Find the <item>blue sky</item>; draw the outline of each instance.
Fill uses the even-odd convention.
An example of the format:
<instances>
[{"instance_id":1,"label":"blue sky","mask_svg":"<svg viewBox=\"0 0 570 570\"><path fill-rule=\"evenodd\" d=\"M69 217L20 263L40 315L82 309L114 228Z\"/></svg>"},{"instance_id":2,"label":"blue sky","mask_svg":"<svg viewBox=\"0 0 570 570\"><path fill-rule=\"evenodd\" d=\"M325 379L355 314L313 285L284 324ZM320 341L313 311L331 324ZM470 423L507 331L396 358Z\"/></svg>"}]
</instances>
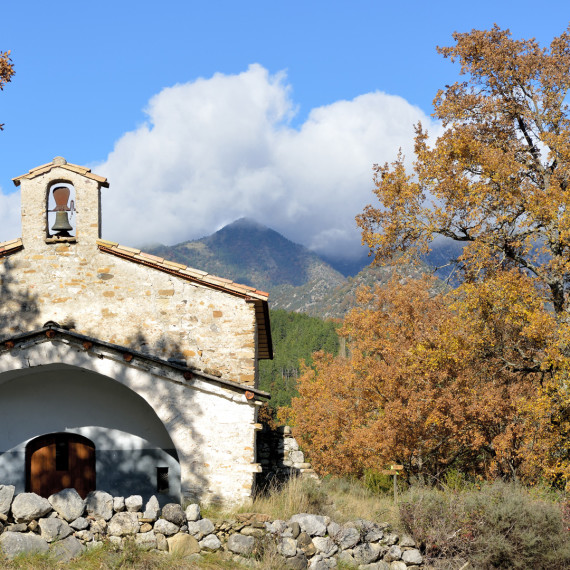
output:
<instances>
[{"instance_id":1,"label":"blue sky","mask_svg":"<svg viewBox=\"0 0 570 570\"><path fill-rule=\"evenodd\" d=\"M400 146L410 154L413 123L422 119L436 136L439 126L430 122L431 103L438 88L457 80L457 67L437 55L435 46L452 44L451 32L490 28L496 22L517 37L535 37L544 45L568 27L570 6L567 2L483 1L472 3L448 2L313 1L165 1L33 2L23 0L3 5L0 50L11 49L17 75L0 95L0 121L6 124L0 136L0 241L19 235L19 199L10 179L59 155L109 177L111 188L104 193L104 237L131 244L158 242L173 243L206 235L242 215L249 216L320 252L357 255L359 236L352 219L372 197L371 168L374 163L392 160Z\"/></svg>"}]
</instances>

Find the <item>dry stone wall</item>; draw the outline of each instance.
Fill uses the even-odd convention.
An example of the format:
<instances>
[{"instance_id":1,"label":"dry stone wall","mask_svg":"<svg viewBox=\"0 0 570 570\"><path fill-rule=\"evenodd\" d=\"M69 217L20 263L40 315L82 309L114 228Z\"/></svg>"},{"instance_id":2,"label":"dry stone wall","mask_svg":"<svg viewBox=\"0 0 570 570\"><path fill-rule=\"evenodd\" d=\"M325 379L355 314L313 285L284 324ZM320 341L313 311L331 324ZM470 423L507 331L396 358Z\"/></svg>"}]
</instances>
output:
<instances>
[{"instance_id":1,"label":"dry stone wall","mask_svg":"<svg viewBox=\"0 0 570 570\"><path fill-rule=\"evenodd\" d=\"M0 485L0 550L10 559L22 553L50 552L61 561L66 562L81 555L85 550L107 542L122 548L128 540L145 549L162 551L195 558L205 553L217 552L238 562L252 563L253 559L269 548L286 568L321 570L337 567L340 562L359 569L382 570L413 570L423 566L423 558L412 537L394 534L385 523L358 520L341 525L324 516L300 513L287 520L272 520L266 515L252 513L236 515L233 519L218 521L202 518L198 504L191 504L185 509L173 502L161 508L155 496L144 505L141 496L115 497L100 491L91 492L84 501L74 489L66 489L45 499L33 493L14 494L14 487Z\"/></svg>"},{"instance_id":2,"label":"dry stone wall","mask_svg":"<svg viewBox=\"0 0 570 570\"><path fill-rule=\"evenodd\" d=\"M258 475L256 483L259 488L263 488L275 481L282 482L292 477L318 478L310 463L307 462L305 456L298 443L294 437L290 426L280 426L273 429L266 423L262 423L263 427L257 435L257 459L263 470Z\"/></svg>"}]
</instances>

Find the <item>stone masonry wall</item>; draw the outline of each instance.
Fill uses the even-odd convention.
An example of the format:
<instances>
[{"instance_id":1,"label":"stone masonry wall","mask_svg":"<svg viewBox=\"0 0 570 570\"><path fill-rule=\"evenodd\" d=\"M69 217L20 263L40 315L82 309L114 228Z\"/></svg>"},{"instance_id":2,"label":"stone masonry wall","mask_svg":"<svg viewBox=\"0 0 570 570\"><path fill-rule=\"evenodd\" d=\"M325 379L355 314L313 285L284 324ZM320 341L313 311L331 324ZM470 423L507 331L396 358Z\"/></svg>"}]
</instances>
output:
<instances>
[{"instance_id":1,"label":"stone masonry wall","mask_svg":"<svg viewBox=\"0 0 570 570\"><path fill-rule=\"evenodd\" d=\"M46 499L32 493L23 493L15 496L13 487L0 485L0 550L10 559L22 553L49 552L63 562L74 559L87 549L108 542L121 548L130 540L142 548L169 552L198 560L203 553L219 552L223 557L252 566L252 559L267 549L273 552L276 560L287 568L321 570L337 567L338 563L369 570L418 570L423 564L423 558L411 537L394 534L385 523L358 520L341 525L327 517L302 513L285 520L272 520L266 515L252 513L238 515L234 518L215 522L201 516L199 504L191 504L185 510L178 504L172 503L160 508L154 496L144 506L141 496L115 497L100 491L91 492L84 501L74 489L66 489Z\"/></svg>"},{"instance_id":2,"label":"stone masonry wall","mask_svg":"<svg viewBox=\"0 0 570 570\"><path fill-rule=\"evenodd\" d=\"M266 423L262 423L263 429L257 433L257 459L263 471L256 477L256 485L257 489L263 489L274 482L282 482L292 477L303 477L318 478L310 463L306 462L305 457L292 433L290 426L279 426L273 429Z\"/></svg>"},{"instance_id":3,"label":"stone masonry wall","mask_svg":"<svg viewBox=\"0 0 570 570\"><path fill-rule=\"evenodd\" d=\"M97 182L61 168L54 168L48 174L27 180L21 180L22 202L22 236L24 249L0 260L0 273L3 302L0 308L0 339L21 332L37 329L50 320L73 329L80 333L162 357L183 360L188 365L204 372L254 386L256 381L256 323L254 306L243 299L100 251L96 241L100 233L100 191ZM46 191L54 181L64 181L73 185L76 191L77 221L76 241L46 242Z\"/></svg>"}]
</instances>

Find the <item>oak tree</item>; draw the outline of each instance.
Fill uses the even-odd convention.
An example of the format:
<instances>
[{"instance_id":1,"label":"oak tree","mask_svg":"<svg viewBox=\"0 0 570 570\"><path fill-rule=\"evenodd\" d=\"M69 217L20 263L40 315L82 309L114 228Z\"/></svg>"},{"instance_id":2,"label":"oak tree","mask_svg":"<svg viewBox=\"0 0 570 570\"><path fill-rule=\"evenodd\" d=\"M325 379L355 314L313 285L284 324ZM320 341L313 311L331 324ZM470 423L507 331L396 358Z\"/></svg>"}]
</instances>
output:
<instances>
[{"instance_id":1,"label":"oak tree","mask_svg":"<svg viewBox=\"0 0 570 570\"><path fill-rule=\"evenodd\" d=\"M0 52L0 90L4 90L3 89L6 83L10 82L12 77L15 73L14 68L12 61L10 57L10 50L5 52ZM0 123L0 130L2 130L4 125Z\"/></svg>"},{"instance_id":2,"label":"oak tree","mask_svg":"<svg viewBox=\"0 0 570 570\"><path fill-rule=\"evenodd\" d=\"M454 34L455 46L437 49L445 57L460 63L465 80L442 89L435 98L435 116L444 126L443 134L432 143L421 124L416 126L415 161L408 172L402 154L391 164L375 166L375 191L379 204L367 206L357 218L365 242L379 263L407 263L429 250L432 240L439 235L465 245L457 262L462 284L446 294L434 295L426 284L394 282L388 290L378 290L346 318L343 331L351 340L351 358L318 357L300 380L299 399L293 399L291 417L317 468L326 473L359 473L395 460L405 465L408 473L439 479L452 466L476 475L514 477L534 481L546 477L560 485L570 480L570 315L570 114L566 100L570 83L570 30L555 38L547 50L533 40L513 40L509 32L496 27L490 30Z\"/></svg>"}]
</instances>

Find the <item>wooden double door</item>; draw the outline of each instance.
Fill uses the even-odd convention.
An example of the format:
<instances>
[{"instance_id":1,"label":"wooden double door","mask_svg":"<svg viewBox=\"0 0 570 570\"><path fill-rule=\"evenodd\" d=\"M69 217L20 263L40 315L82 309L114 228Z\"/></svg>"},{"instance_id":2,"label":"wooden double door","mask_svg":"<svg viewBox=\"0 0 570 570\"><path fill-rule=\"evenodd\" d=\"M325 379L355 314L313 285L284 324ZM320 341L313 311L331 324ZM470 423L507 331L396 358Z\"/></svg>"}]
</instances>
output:
<instances>
[{"instance_id":1,"label":"wooden double door","mask_svg":"<svg viewBox=\"0 0 570 570\"><path fill-rule=\"evenodd\" d=\"M26 445L26 490L42 496L47 497L66 488L75 488L81 497L85 498L87 494L96 489L95 452L95 446L93 442L80 435L68 433L55 433L37 437Z\"/></svg>"}]
</instances>

